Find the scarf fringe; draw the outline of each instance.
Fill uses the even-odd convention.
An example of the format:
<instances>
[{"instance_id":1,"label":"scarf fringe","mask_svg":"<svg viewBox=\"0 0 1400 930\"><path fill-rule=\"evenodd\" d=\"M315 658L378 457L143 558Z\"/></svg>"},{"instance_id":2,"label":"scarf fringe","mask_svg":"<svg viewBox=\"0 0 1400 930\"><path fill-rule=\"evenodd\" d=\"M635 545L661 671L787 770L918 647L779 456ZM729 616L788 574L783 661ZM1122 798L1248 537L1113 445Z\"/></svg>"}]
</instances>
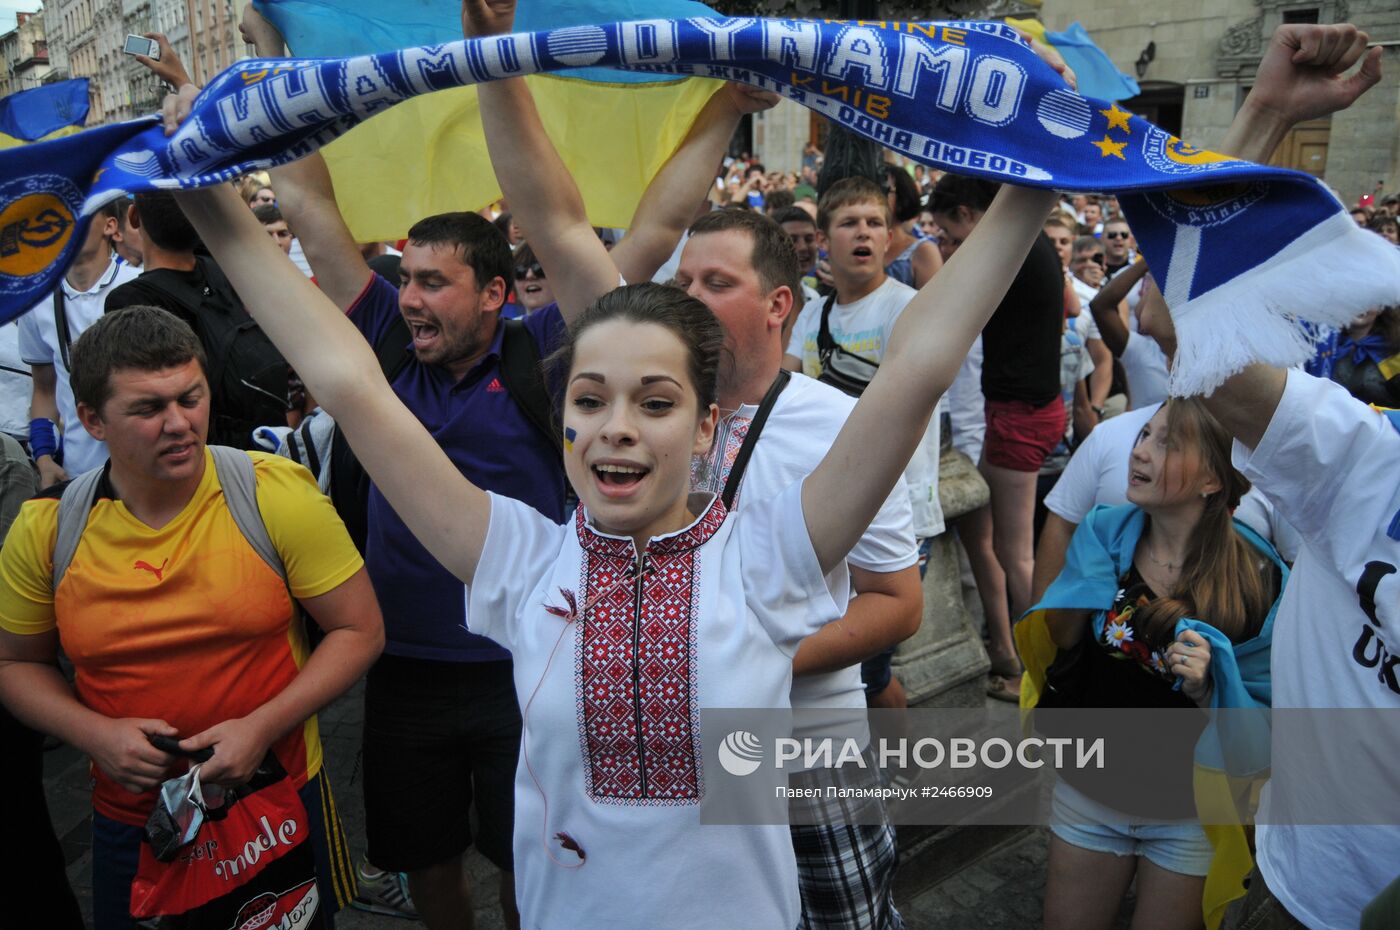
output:
<instances>
[{"instance_id":1,"label":"scarf fringe","mask_svg":"<svg viewBox=\"0 0 1400 930\"><path fill-rule=\"evenodd\" d=\"M1400 250L1378 235L1357 226L1348 214L1335 214L1313 228L1267 262L1172 310L1178 345L1169 383L1171 396L1209 394L1227 378L1257 361L1279 367L1295 367L1313 358L1315 343L1303 323L1339 329L1369 309L1400 304Z\"/></svg>"}]
</instances>

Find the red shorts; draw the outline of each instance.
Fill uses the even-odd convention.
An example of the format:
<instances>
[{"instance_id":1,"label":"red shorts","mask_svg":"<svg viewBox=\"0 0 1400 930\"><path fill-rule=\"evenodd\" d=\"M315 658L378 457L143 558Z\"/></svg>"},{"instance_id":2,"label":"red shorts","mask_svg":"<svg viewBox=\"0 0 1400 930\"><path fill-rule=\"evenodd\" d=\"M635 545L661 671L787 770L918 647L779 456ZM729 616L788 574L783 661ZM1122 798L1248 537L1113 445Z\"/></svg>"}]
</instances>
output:
<instances>
[{"instance_id":1,"label":"red shorts","mask_svg":"<svg viewBox=\"0 0 1400 930\"><path fill-rule=\"evenodd\" d=\"M1066 413L1062 398L1057 395L1050 403L1038 408L1022 401L985 401L985 413L987 426L983 452L984 461L993 466L1021 472L1038 472L1049 455L1063 439L1066 426Z\"/></svg>"}]
</instances>

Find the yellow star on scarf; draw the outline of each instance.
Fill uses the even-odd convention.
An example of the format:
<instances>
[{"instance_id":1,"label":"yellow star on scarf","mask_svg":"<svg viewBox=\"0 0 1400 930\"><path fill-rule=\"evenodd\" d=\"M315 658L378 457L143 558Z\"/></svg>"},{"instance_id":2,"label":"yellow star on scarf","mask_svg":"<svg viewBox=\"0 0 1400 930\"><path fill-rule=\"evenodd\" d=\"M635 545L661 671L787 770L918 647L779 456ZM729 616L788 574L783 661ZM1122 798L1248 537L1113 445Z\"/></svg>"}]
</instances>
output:
<instances>
[{"instance_id":1,"label":"yellow star on scarf","mask_svg":"<svg viewBox=\"0 0 1400 930\"><path fill-rule=\"evenodd\" d=\"M1126 141L1116 142L1106 135L1102 141L1094 141L1090 143L1099 148L1101 152L1101 157L1106 157L1113 156L1126 161L1123 151L1126 145Z\"/></svg>"},{"instance_id":2,"label":"yellow star on scarf","mask_svg":"<svg viewBox=\"0 0 1400 930\"><path fill-rule=\"evenodd\" d=\"M1108 119L1108 130L1120 129L1127 133L1132 133L1129 124L1129 120L1132 114L1126 111L1120 110L1115 102L1109 110L1098 111Z\"/></svg>"}]
</instances>

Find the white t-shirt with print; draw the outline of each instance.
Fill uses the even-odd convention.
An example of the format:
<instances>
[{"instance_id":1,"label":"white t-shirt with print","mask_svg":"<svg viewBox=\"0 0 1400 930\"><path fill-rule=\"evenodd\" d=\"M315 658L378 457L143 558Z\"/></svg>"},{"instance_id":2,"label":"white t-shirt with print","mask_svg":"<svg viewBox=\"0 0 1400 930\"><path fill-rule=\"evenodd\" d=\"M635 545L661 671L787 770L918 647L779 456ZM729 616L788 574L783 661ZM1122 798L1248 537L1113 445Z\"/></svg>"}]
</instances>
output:
<instances>
[{"instance_id":1,"label":"white t-shirt with print","mask_svg":"<svg viewBox=\"0 0 1400 930\"><path fill-rule=\"evenodd\" d=\"M1383 570L1400 566L1400 542L1387 531L1400 523L1400 430L1334 383L1289 370L1285 392L1264 435L1253 452L1236 443L1234 461L1300 533L1303 542L1274 624L1271 669L1274 708L1368 708L1400 711L1400 666L1400 571ZM1400 873L1400 826L1269 825L1270 796L1288 779L1290 794L1304 804L1311 795L1325 806L1330 798L1354 793L1359 772L1393 778L1397 747L1385 740L1359 738L1342 753L1311 751L1297 773L1279 764L1280 748L1276 742L1272 782L1266 787L1257 832L1258 864L1270 889L1293 916L1313 928L1356 928L1363 907ZM1367 566L1379 562L1382 571L1366 605L1359 590ZM1392 809L1381 814L1394 822Z\"/></svg>"},{"instance_id":2,"label":"white t-shirt with print","mask_svg":"<svg viewBox=\"0 0 1400 930\"><path fill-rule=\"evenodd\" d=\"M1117 506L1128 503L1127 494L1131 452L1142 429L1161 406L1160 402L1109 419L1097 426L1075 452L1045 501L1046 508L1070 523L1078 525L1095 506ZM1300 544L1297 534L1256 485L1243 496L1233 516L1275 546L1284 561L1291 563L1296 559Z\"/></svg>"},{"instance_id":3,"label":"white t-shirt with print","mask_svg":"<svg viewBox=\"0 0 1400 930\"><path fill-rule=\"evenodd\" d=\"M835 388L795 373L771 410L740 482L734 508L741 512L750 501L771 499L812 472L829 450L856 401ZM918 557L908 498L901 488L895 487L846 559L849 564L869 572L890 573L916 565ZM693 490L721 494L758 406L747 405L721 420L710 455L696 458L692 468ZM793 679L791 698L794 708L830 708L863 709L866 705L859 664L838 671L799 676Z\"/></svg>"},{"instance_id":4,"label":"white t-shirt with print","mask_svg":"<svg viewBox=\"0 0 1400 930\"><path fill-rule=\"evenodd\" d=\"M884 283L866 296L850 304L833 304L828 326L833 341L847 351L879 364L888 348L890 336L900 315L917 291L888 276ZM938 462L940 442L940 407L931 418L929 427L905 470L905 479L913 515L915 533L920 539L940 534L945 528L938 492ZM820 297L805 304L791 334L787 353L802 360L803 374L814 379L822 372L817 344L823 306L827 298Z\"/></svg>"},{"instance_id":5,"label":"white t-shirt with print","mask_svg":"<svg viewBox=\"0 0 1400 930\"><path fill-rule=\"evenodd\" d=\"M64 362L59 343L52 294L20 318L20 353L25 364L53 364L56 374L56 402L62 421L64 469L72 477L103 464L107 458L106 445L91 437L78 420L69 371ZM107 268L89 290L82 292L75 291L64 278L61 284L65 297L64 308L72 341L76 341L84 331L104 314L106 296L116 287L138 277L140 272L114 254Z\"/></svg>"},{"instance_id":6,"label":"white t-shirt with print","mask_svg":"<svg viewBox=\"0 0 1400 930\"><path fill-rule=\"evenodd\" d=\"M569 525L558 526L525 504L492 493L490 524L468 599L472 629L511 650L516 688L524 717L521 760L516 773L514 847L517 892L524 926L540 926L560 919L579 927L731 926L795 927L801 915L795 859L788 826L701 826L699 803L706 790L699 726L701 708L787 708L793 656L801 640L845 613L850 582L843 565L824 578L805 528L799 483L774 497L748 500L737 514L727 515L719 501L694 495L691 506L702 513L687 529L648 541L641 583L635 581L636 551L632 539L601 534L589 528L583 508ZM574 862L554 837L564 832L586 851L586 865L572 870L553 863L547 853Z\"/></svg>"},{"instance_id":7,"label":"white t-shirt with print","mask_svg":"<svg viewBox=\"0 0 1400 930\"><path fill-rule=\"evenodd\" d=\"M917 292L896 279L887 277L884 283L865 297L847 304L834 303L829 319L829 329L833 340L847 351L878 363L882 360L897 319ZM787 353L802 360L804 374L815 379L821 372L817 343L822 311L826 298L820 297L805 304L791 333Z\"/></svg>"}]
</instances>

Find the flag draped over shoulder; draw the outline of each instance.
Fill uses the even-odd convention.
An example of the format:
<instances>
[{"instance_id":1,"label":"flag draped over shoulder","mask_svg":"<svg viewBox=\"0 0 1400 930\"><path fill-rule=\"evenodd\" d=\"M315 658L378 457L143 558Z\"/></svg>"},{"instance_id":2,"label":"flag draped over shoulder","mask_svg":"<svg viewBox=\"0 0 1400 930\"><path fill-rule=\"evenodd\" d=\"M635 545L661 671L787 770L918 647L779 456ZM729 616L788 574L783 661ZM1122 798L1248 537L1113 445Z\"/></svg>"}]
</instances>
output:
<instances>
[{"instance_id":1,"label":"flag draped over shoulder","mask_svg":"<svg viewBox=\"0 0 1400 930\"><path fill-rule=\"evenodd\" d=\"M1069 88L1014 29L995 22L891 23L697 18L589 25L476 39L340 59L251 60L238 63L208 83L188 120L168 139L153 119L123 124L98 138L87 134L0 153L0 319L13 318L50 290L80 241L78 220L124 192L217 184L248 170L293 161L407 99L498 78L604 65L653 74L725 78L771 89L915 161L947 170L1029 186L1116 192L1177 322L1178 350L1172 385L1175 393L1203 392L1253 360L1290 366L1312 355L1304 323L1341 326L1371 307L1400 303L1400 250L1354 224L1333 195L1313 177L1201 150L1109 102L1084 97ZM413 162L378 183L393 184L423 167ZM455 170L487 172L486 159Z\"/></svg>"},{"instance_id":2,"label":"flag draped over shoulder","mask_svg":"<svg viewBox=\"0 0 1400 930\"><path fill-rule=\"evenodd\" d=\"M89 109L89 82L87 77L58 82L0 97L0 149L26 144L48 138L57 138L78 132L85 122Z\"/></svg>"},{"instance_id":3,"label":"flag draped over shoulder","mask_svg":"<svg viewBox=\"0 0 1400 930\"><path fill-rule=\"evenodd\" d=\"M353 235L360 241L400 239L417 219L449 209L479 209L502 196L489 163L473 87L459 90L417 97L360 126L324 149L341 211ZM679 144L719 83L709 79L581 67L528 79L547 133L578 183L591 222L600 226L628 227L643 189ZM304 58L369 54L387 49L448 43L461 39L460 0L396 0L392 3L367 3L362 0L254 0L254 6L280 29L292 54ZM521 0L515 26L521 32L651 17L718 17L707 5L689 0Z\"/></svg>"},{"instance_id":4,"label":"flag draped over shoulder","mask_svg":"<svg viewBox=\"0 0 1400 930\"><path fill-rule=\"evenodd\" d=\"M1281 589L1256 636L1236 645L1210 624L1189 618L1177 621L1176 636L1189 629L1203 636L1211 646L1212 715L1196 746L1193 782L1197 814L1214 851L1203 893L1203 917L1208 930L1219 927L1229 903L1245 894L1243 882L1254 864L1243 826L1252 794L1267 775L1270 759L1270 735L1266 713L1272 698L1270 663L1273 625L1290 572L1275 550L1247 526L1236 521L1235 530L1279 568ZM1076 530L1066 554L1065 567L1036 606L1017 622L1013 633L1026 670L1022 679L1021 706L1026 713L1038 705L1049 669L1058 652L1048 630L1047 611L1062 610L1090 611L1088 635L1099 638L1122 577L1128 571L1146 523L1146 514L1132 504L1115 507L1095 507Z\"/></svg>"}]
</instances>

